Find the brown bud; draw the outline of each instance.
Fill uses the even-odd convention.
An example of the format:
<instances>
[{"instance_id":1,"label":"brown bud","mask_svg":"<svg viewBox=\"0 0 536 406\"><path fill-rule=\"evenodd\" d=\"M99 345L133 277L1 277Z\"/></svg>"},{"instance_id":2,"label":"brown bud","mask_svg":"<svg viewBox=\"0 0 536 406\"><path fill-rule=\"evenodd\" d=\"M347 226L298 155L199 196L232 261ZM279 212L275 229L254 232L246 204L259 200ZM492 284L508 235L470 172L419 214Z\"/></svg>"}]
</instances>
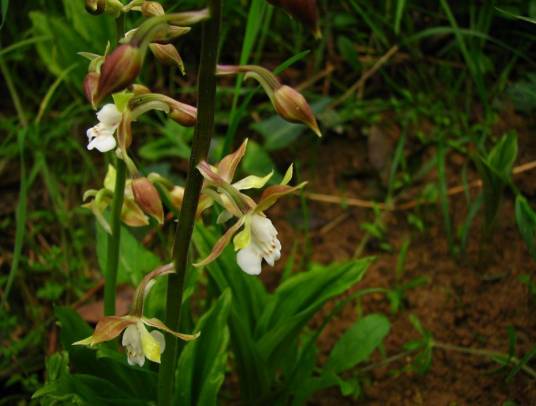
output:
<instances>
[{"instance_id":1,"label":"brown bud","mask_svg":"<svg viewBox=\"0 0 536 406\"><path fill-rule=\"evenodd\" d=\"M143 211L157 220L161 225L163 222L163 208L159 193L153 184L145 177L140 177L132 180L132 190L136 203L141 207Z\"/></svg>"},{"instance_id":2,"label":"brown bud","mask_svg":"<svg viewBox=\"0 0 536 406\"><path fill-rule=\"evenodd\" d=\"M146 1L142 4L141 9L141 11L144 16L147 17L161 16L165 15L165 12L161 4L155 1Z\"/></svg>"},{"instance_id":3,"label":"brown bud","mask_svg":"<svg viewBox=\"0 0 536 406\"><path fill-rule=\"evenodd\" d=\"M100 75L96 72L89 72L86 76L83 83L84 92L87 99L95 109L96 106L95 101L95 97L97 93L99 80Z\"/></svg>"},{"instance_id":4,"label":"brown bud","mask_svg":"<svg viewBox=\"0 0 536 406\"><path fill-rule=\"evenodd\" d=\"M280 116L286 120L292 122L305 124L309 127L320 137L321 135L316 119L309 105L303 96L299 92L288 86L284 85L275 90L273 94L273 104L275 109Z\"/></svg>"},{"instance_id":5,"label":"brown bud","mask_svg":"<svg viewBox=\"0 0 536 406\"><path fill-rule=\"evenodd\" d=\"M103 99L112 93L119 91L131 85L137 77L141 69L143 57L142 52L140 49L129 44L123 44L118 47L109 55L107 55L101 68L101 72L99 81L98 90L94 102L99 103Z\"/></svg>"},{"instance_id":6,"label":"brown bud","mask_svg":"<svg viewBox=\"0 0 536 406\"><path fill-rule=\"evenodd\" d=\"M168 65L177 65L182 75L185 75L185 69L183 61L179 53L174 45L170 44L166 44L150 43L149 47L154 56L162 63Z\"/></svg>"},{"instance_id":7,"label":"brown bud","mask_svg":"<svg viewBox=\"0 0 536 406\"><path fill-rule=\"evenodd\" d=\"M311 30L316 38L321 38L321 33L319 27L319 21L316 0L268 0L268 2L287 11L291 16L295 18Z\"/></svg>"},{"instance_id":8,"label":"brown bud","mask_svg":"<svg viewBox=\"0 0 536 406\"><path fill-rule=\"evenodd\" d=\"M132 141L132 118L130 113L127 109L123 114L122 118L117 129L117 138L118 144L121 149L125 151L131 145Z\"/></svg>"},{"instance_id":9,"label":"brown bud","mask_svg":"<svg viewBox=\"0 0 536 406\"><path fill-rule=\"evenodd\" d=\"M183 103L177 102L170 106L172 109L169 114L169 117L176 121L178 123L185 127L190 127L194 126L197 122L197 108Z\"/></svg>"}]
</instances>

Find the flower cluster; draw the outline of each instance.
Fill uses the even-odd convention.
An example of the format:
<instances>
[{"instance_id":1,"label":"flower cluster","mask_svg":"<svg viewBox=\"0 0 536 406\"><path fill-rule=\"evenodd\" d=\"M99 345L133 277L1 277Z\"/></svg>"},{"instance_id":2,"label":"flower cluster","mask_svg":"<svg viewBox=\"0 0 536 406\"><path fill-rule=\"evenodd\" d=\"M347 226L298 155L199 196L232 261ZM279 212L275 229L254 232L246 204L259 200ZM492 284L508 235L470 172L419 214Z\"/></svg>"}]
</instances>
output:
<instances>
[{"instance_id":1,"label":"flower cluster","mask_svg":"<svg viewBox=\"0 0 536 406\"><path fill-rule=\"evenodd\" d=\"M158 174L141 175L129 154L133 138L133 125L140 116L154 110L162 112L183 126L197 126L197 108L164 94L156 93L137 81L148 52L161 63L175 65L184 76L185 66L178 50L172 42L190 32L190 26L210 18L209 9L168 14L159 2L144 0L131 0L127 5L118 0L86 0L86 9L93 14L107 13L115 17L132 11L140 13L146 18L138 27L128 31L113 50L108 46L102 55L83 52L79 54L90 61L83 86L87 100L96 111L98 123L87 130L88 149L105 153L110 152L120 166L109 165L102 188L89 190L84 195L84 207L90 209L107 233L113 232L103 212L112 204L121 211L115 211L111 221L115 229L119 229L119 220L131 227L147 226L153 218L158 225L164 223L164 207L162 200L170 203L172 211L181 211L185 190ZM261 177L251 175L235 181L235 174L247 147L247 138L239 148L213 166L203 159L196 168L203 177L204 181L197 208L198 217L215 205L222 207L217 222L223 224L234 220L214 246L210 254L195 264L199 268L215 260L232 241L236 252L236 261L239 268L251 275L260 275L263 261L272 266L281 256L282 247L275 227L265 213L278 199L303 187L305 183L289 186L294 171L291 164L280 183L266 187L274 172ZM143 303L156 278L174 272L170 264L147 274L137 289L131 314L124 316L107 316L100 320L91 336L74 344L93 346L121 335L129 364L143 366L146 358L154 362L160 362L160 356L165 347L164 332L185 340L192 340L199 336L179 333L172 330L159 320L145 317ZM252 65L220 65L214 73L219 76L242 74L258 80L277 113L286 121L305 124L320 137L321 132L311 108L299 91L281 83L273 73L263 67ZM301 0L293 2L271 0L271 3L281 7L319 34L315 0ZM264 189L257 202L246 193L252 189Z\"/></svg>"}]
</instances>

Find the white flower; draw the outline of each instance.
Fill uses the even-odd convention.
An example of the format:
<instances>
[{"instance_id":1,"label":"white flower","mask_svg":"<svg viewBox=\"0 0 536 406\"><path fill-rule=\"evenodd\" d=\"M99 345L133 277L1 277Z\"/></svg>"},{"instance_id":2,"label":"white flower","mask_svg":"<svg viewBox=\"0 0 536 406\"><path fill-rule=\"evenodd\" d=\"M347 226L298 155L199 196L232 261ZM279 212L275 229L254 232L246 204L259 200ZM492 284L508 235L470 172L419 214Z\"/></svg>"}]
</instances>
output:
<instances>
[{"instance_id":1,"label":"white flower","mask_svg":"<svg viewBox=\"0 0 536 406\"><path fill-rule=\"evenodd\" d=\"M127 358L129 365L134 365L136 364L141 367L143 366L146 358L151 361L159 363L161 354L165 348L165 339L163 334L159 331L155 330L149 333L144 324L140 319L136 324L129 325L124 331L122 341L122 345L126 347L127 354Z\"/></svg>"},{"instance_id":2,"label":"white flower","mask_svg":"<svg viewBox=\"0 0 536 406\"><path fill-rule=\"evenodd\" d=\"M261 264L263 258L271 267L281 257L281 244L277 237L277 232L270 219L258 214L251 215L251 235L249 244L237 253L237 263L243 271L251 275L257 275L261 273Z\"/></svg>"},{"instance_id":3,"label":"white flower","mask_svg":"<svg viewBox=\"0 0 536 406\"><path fill-rule=\"evenodd\" d=\"M117 144L114 134L120 123L122 118L122 113L117 110L115 104L105 104L97 114L97 118L99 122L97 125L87 130L88 144L87 149L91 150L95 148L101 152L106 152L114 149Z\"/></svg>"}]
</instances>

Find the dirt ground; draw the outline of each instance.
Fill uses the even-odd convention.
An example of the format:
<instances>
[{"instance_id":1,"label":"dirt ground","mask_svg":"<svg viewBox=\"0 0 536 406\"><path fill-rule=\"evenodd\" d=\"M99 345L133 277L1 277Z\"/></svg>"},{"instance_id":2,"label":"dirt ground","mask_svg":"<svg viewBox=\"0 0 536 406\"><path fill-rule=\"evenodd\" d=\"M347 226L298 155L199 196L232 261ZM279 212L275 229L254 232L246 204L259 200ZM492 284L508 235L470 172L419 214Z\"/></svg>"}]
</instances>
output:
<instances>
[{"instance_id":1,"label":"dirt ground","mask_svg":"<svg viewBox=\"0 0 536 406\"><path fill-rule=\"evenodd\" d=\"M522 357L536 342L536 320L532 315L535 305L526 285L519 281L519 275L535 273L536 265L529 255L515 225L512 196L507 196L502 206L497 227L489 243L480 244L480 224L478 219L473 227L465 259L457 260L450 255L439 207L435 205L420 208L418 212L427 227L421 234L408 224L406 211L386 215L387 238L393 249L391 254L381 250L377 241L369 240L361 255L376 255L377 259L355 290L371 287L393 287L395 283L395 267L401 244L411 231L412 238L402 283L419 276L427 276L429 283L408 291L401 309L395 314L390 312L388 299L382 294L368 295L362 301L359 310L365 313L382 312L388 316L393 326L385 342L385 353L388 357L402 353L404 343L420 338L407 317L412 314L417 316L436 341L458 346L508 352L508 326L513 327L517 334L517 356ZM429 373L419 375L407 368L413 359L409 355L386 366L381 366L363 374L364 394L359 400L343 398L337 389L327 390L317 395L311 405L365 404L370 405L501 405L508 400L524 405L536 405L536 384L523 372L518 373L511 382L505 382L507 372L496 372L497 364L483 357L435 348ZM375 176L367 152L366 137L351 139L342 136L329 138L321 147L308 147L301 151L302 178L309 181L307 191L377 200L381 186L381 173ZM310 201L308 205L310 220L311 256L313 261L323 263L351 259L365 234L359 223L373 220L372 210ZM296 220L299 216L300 200L295 198L275 207L270 214L281 233L283 246L290 247L293 241L305 238ZM357 306L352 304L347 306L322 334L319 345L325 358L339 336L356 320ZM514 123L499 123L498 127L511 125L520 127L520 155L516 164L527 162L536 157L524 124L514 118ZM449 199L455 224L459 224L466 212L465 197L461 194ZM456 156L449 156L449 187L461 184L459 173L463 161ZM533 201L535 185L531 172L516 177L516 183ZM275 286L279 277L277 270L263 273L267 286ZM371 361L375 363L383 359L376 353ZM335 303L329 303L325 312L331 309ZM321 314L314 324L320 324ZM432 171L429 180L436 176Z\"/></svg>"}]
</instances>

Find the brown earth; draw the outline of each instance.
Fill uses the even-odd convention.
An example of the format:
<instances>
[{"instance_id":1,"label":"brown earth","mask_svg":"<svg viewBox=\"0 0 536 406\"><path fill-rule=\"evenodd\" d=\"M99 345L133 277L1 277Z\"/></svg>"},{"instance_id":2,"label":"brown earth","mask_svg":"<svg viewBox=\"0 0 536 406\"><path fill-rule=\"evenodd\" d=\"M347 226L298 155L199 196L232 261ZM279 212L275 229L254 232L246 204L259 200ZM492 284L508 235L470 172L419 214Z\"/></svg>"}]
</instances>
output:
<instances>
[{"instance_id":1,"label":"brown earth","mask_svg":"<svg viewBox=\"0 0 536 406\"><path fill-rule=\"evenodd\" d=\"M379 241L369 240L361 255L378 257L364 279L354 290L372 287L395 287L395 269L400 245L411 234L411 243L401 284L424 275L430 283L407 291L402 308L395 315L390 311L389 302L383 294L367 295L361 302L348 305L328 326L320 338L321 363L339 337L355 320L358 313L382 312L388 316L393 326L385 342L385 358L404 353L403 344L421 337L407 317L415 314L437 342L469 348L508 352L508 328L513 326L517 335L516 355L521 358L536 343L536 319L530 315L536 306L525 285L519 281L519 275L535 273L536 265L529 255L515 225L512 196L506 196L500 212L498 224L489 242L481 243L479 218L473 226L465 258L457 259L450 255L438 204L414 209L427 227L421 233L407 223L408 211L389 213L384 217L387 240L393 248L391 253L379 250ZM521 370L510 382L505 381L510 369L497 372L497 364L486 357L434 348L431 367L426 374L416 374L410 367L414 354L409 354L386 366L371 367L366 373L352 372L362 377L364 393L359 399L344 398L336 388L317 394L311 405L365 404L370 405L502 405L507 399L522 405L536 405L536 385L534 380ZM304 164L300 176L310 181L307 190L334 195L374 199L380 198L382 186L381 174L375 175L367 156L366 138L331 137L320 148L311 146L301 152L300 161ZM372 210L309 201L310 226L307 232L310 238L312 260L322 263L352 259L364 235L360 223L373 220ZM283 246L291 247L293 241L304 241L306 232L300 230L300 199L290 199L270 212L281 235ZM520 126L520 155L517 164L536 158L530 138L519 121L514 121L513 126ZM450 198L454 224L460 224L466 213L465 197L461 194ZM460 184L460 156L453 155L448 158L449 187ZM531 173L516 176L516 183L526 195L533 195L536 184ZM265 272L264 277L268 286L275 287L280 274L276 272ZM375 353L371 363L379 363L383 357ZM322 320L322 314L313 324L318 327ZM330 303L324 311L326 315L335 303ZM433 180L436 173L431 173L427 180Z\"/></svg>"}]
</instances>

